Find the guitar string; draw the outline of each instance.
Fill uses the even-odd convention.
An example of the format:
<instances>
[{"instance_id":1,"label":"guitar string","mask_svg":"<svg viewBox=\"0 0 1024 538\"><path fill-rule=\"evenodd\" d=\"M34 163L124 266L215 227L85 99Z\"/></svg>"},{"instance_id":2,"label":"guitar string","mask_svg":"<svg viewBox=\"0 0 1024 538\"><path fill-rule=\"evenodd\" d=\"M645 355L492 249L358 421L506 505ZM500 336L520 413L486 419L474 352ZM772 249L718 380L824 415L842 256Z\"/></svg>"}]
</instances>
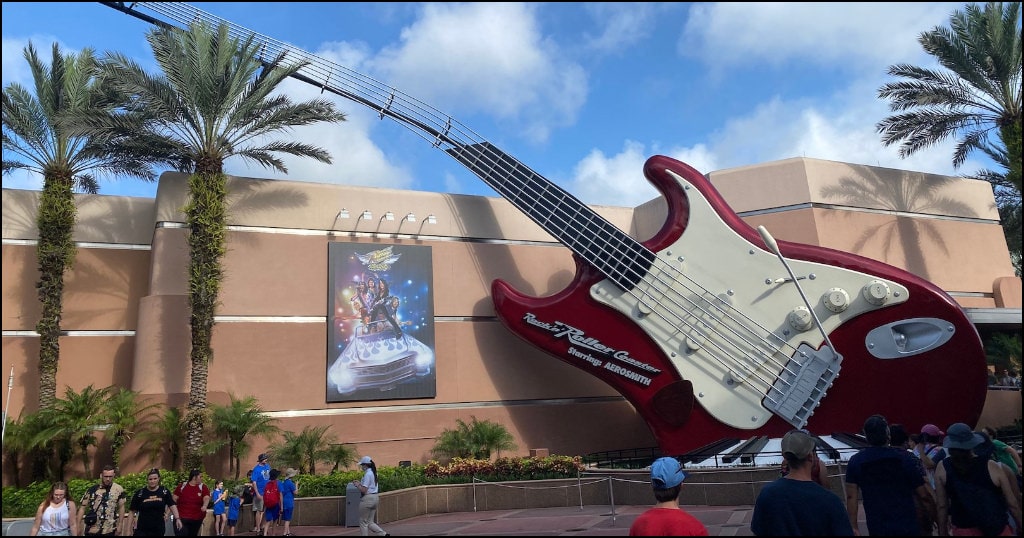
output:
<instances>
[{"instance_id":1,"label":"guitar string","mask_svg":"<svg viewBox=\"0 0 1024 538\"><path fill-rule=\"evenodd\" d=\"M351 78L349 73L354 73L364 80L369 80L374 82L373 86L371 87L364 83L353 83L364 92L372 94L376 93L375 101L369 101L360 97L351 95L346 92L343 96L365 105L376 110L378 103L385 102L384 96L387 95L386 104L379 111L382 117L388 115L399 121L400 124L408 123L428 133L432 131L436 134L432 145L439 146L441 142L449 141L454 138L451 133L452 121L450 117L436 112L433 108L425 105L417 101L413 104L420 103L412 110L420 117L427 117L426 125L420 122L410 120L408 116L397 116L390 112L395 106L394 100L396 96L401 101L407 101L406 96L387 86L347 69L336 66L345 70L341 72L342 78L339 82L347 78ZM183 4L174 4L169 11L151 7L150 8L163 13L167 16L173 19L184 23L191 19L205 20L209 23L211 18L218 24L222 22L228 24L229 29L234 35L232 36L244 40L252 37L254 41L262 45L264 52L269 48L275 56L282 52L296 53L311 65L315 71L322 71L319 66L317 60L325 61L303 51L292 48L279 46L272 42L274 40L247 30L240 31L234 28L236 27L228 22L208 14L204 17L200 10L193 8L193 10L185 9L178 10L179 16L169 12L174 10L174 5L179 7ZM700 328L690 323L686 319L670 320L666 318L657 310L658 316L671 325L682 324L690 328L692 331L700 333ZM720 357L715 357L711 355L724 367L728 370L733 372L735 366L744 367L744 365L735 362L731 365ZM625 253L620 251L610 254L617 254L623 256L630 253L633 256L624 256L628 258L636 258L637 254L640 249L649 253L642 245L638 245L639 248L630 248L631 252ZM785 369L787 368L788 361L784 364L779 364L774 357L775 352L782 351L777 348L773 352L766 354L762 351L761 356L767 355L771 360L775 362L775 366ZM772 386L772 382L760 375L759 371L754 371L755 375L766 385L765 391L770 392ZM744 341L748 346L756 348L757 346L752 343L743 336L730 327L730 331L737 337ZM336 73L330 71L326 73L318 73L323 75L324 84L322 88L326 88L330 81L331 76ZM442 117L444 120L444 131L439 132L429 128L429 124L440 125ZM725 357L731 354L715 341L710 341ZM688 298L682 297L688 302L699 309L707 315L708 311ZM735 322L736 320L728 313L715 306L714 303L708 302L708 305L728 316ZM619 233L618 229L602 223L603 219L597 215L598 223L602 228L609 227ZM523 202L521 199L509 200L520 203L515 204L525 211L532 208L532 206L522 207ZM729 342L732 346L736 347L736 352L742 356L748 355L746 351ZM660 274L657 277L660 284L670 290L673 289L671 285L666 286L666 282L662 280ZM423 137L421 132L413 130L414 133L429 141L426 137ZM642 275L633 270L634 277L642 277ZM773 334L762 326L761 329L768 334ZM467 144L455 145L460 148L465 148ZM679 274L686 279L692 281L687 275ZM779 338L783 345L787 346L789 344ZM687 289L695 295L700 295L691 289ZM706 295L709 291L701 287L702 290ZM638 301L644 301L643 298L637 297ZM463 126L457 123L460 131ZM544 223L537 222L547 229ZM751 334L756 338L758 337L751 331ZM426 116L434 116L433 120ZM625 246L632 247L628 242ZM149 6L153 5L149 3L143 3ZM425 115L424 111L431 112ZM766 343L763 338L761 343ZM495 163L491 162L492 168ZM773 399L766 394L769 399ZM622 276L621 271L618 275ZM415 109L420 110L417 113ZM488 185L492 184L488 181ZM566 193L566 196L571 196ZM534 193L538 195L541 193ZM482 138L476 137L481 140Z\"/></svg>"},{"instance_id":2,"label":"guitar string","mask_svg":"<svg viewBox=\"0 0 1024 538\"><path fill-rule=\"evenodd\" d=\"M310 64L302 70L317 71L323 81L322 91L330 86L333 93L340 91L331 84L332 76L341 75L334 84L346 81L368 95L370 99L341 90L340 95L378 111L382 119L386 114L437 148L446 143L453 145L452 151L467 149L471 145L459 141L454 132L470 131L450 117L390 87L344 67L335 65L336 71L325 71L318 63L331 63L297 48L278 45L273 39L245 29L240 29L231 23L186 4L174 3L138 3L186 25L190 19L227 25L232 36L244 40L251 38L262 46L262 50L271 52L276 56L284 52L297 55ZM700 294L678 279L691 294L701 299L711 308L725 316L745 330L756 340L769 347L769 353L762 350L758 353L759 346L728 326L729 331L763 358L767 357L781 371L785 370L795 375L788 367L790 360L780 363L775 357L775 353L781 353L783 347L792 349L796 353L804 353L754 321L755 326L780 341L782 346L771 349L773 344L740 323L730 312L736 312L748 321L754 322L744 314L727 304L729 311L723 310L719 305L721 301L710 301L702 297L713 293L669 265L669 268L685 281L692 282L700 289ZM600 252L610 257L624 257L628 259L644 259L651 262L652 269L659 265L667 265L640 243L626 236L630 240L622 242L627 250L622 252L622 245L616 247L616 252L608 252L602 248ZM689 298L677 292L671 282L666 282L661 275L665 270L652 270L647 275L653 275L662 289L677 294L680 298L671 298L676 305L689 313L688 309L678 303L678 299L686 301L706 315L711 315L709 311ZM755 375L765 386L766 398L773 400L769 395L774 384L760 374L760 368L754 370L732 359L726 360L709 354L730 372L737 367ZM613 231L608 238L624 234L588 208L588 223L582 227L587 230L595 220L599 228ZM615 272L620 278L627 277L630 282L640 282L644 275L633 268L628 269L630 274L609 267L603 272L614 280ZM659 310L653 310L666 322L673 326L681 324L698 334L702 333L701 328L685 319L670 320ZM557 204L550 214L563 217L563 225L569 222L579 225L577 218L564 212L561 204ZM517 196L509 201L528 214L535 206L527 205L529 201ZM747 356L749 352L725 337L726 345L731 345L740 356ZM713 339L708 341L724 355L729 357L731 353ZM488 151L487 157L492 170L497 163L493 151ZM639 297L630 288L629 292L642 303L650 298L650 293L643 292L644 297ZM467 136L475 144L482 143L484 138L477 136ZM550 218L543 223L538 221L540 225L550 232ZM520 163L514 162L532 175L539 176ZM530 193L543 200L542 193L535 190ZM491 187L498 188L485 177L481 176ZM521 193L529 186L528 182L519 188ZM563 196L575 199L555 186ZM576 201L577 207L586 208L581 202ZM394 113L395 109L403 110L402 114ZM318 81L308 80L307 82L318 84ZM576 246L576 251L586 247ZM502 154L502 160L510 155ZM589 250L584 253L598 254ZM423 134L434 134L432 138ZM169 9L160 8L167 5Z\"/></svg>"}]
</instances>

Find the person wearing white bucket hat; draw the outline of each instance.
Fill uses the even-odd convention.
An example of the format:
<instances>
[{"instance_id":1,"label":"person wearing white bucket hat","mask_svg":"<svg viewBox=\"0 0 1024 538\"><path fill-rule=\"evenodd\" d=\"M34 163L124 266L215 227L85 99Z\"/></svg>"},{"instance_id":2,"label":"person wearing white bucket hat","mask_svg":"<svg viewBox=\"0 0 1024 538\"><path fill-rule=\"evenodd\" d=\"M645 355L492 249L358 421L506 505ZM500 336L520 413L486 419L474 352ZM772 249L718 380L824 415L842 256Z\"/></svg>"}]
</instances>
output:
<instances>
[{"instance_id":1,"label":"person wearing white bucket hat","mask_svg":"<svg viewBox=\"0 0 1024 538\"><path fill-rule=\"evenodd\" d=\"M361 536L369 536L370 532L378 536L391 536L376 523L377 506L379 501L376 465L369 456L363 456L359 462L359 467L364 473L361 481L353 480L352 484L358 488L361 494L359 505L360 523Z\"/></svg>"},{"instance_id":2,"label":"person wearing white bucket hat","mask_svg":"<svg viewBox=\"0 0 1024 538\"><path fill-rule=\"evenodd\" d=\"M948 427L943 444L950 454L935 470L938 534L947 535L1010 536L1014 534L1009 524L1008 515L1019 530L1021 523L1021 507L1006 474L994 460L977 457L973 450L984 442L985 438L963 423L956 423Z\"/></svg>"}]
</instances>

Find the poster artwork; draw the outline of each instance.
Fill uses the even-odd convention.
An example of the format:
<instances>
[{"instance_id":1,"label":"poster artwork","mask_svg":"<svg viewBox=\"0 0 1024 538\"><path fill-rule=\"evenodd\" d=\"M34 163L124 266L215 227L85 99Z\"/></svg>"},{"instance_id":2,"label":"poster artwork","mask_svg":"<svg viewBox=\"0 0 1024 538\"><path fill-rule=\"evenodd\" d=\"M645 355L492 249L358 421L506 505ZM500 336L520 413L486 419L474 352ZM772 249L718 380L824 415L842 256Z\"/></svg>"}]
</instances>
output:
<instances>
[{"instance_id":1,"label":"poster artwork","mask_svg":"<svg viewBox=\"0 0 1024 538\"><path fill-rule=\"evenodd\" d=\"M395 245L379 248L380 245L331 243L328 251L329 299L329 320L326 401L336 402L436 397L436 392L432 287L432 247L407 245Z\"/></svg>"}]
</instances>

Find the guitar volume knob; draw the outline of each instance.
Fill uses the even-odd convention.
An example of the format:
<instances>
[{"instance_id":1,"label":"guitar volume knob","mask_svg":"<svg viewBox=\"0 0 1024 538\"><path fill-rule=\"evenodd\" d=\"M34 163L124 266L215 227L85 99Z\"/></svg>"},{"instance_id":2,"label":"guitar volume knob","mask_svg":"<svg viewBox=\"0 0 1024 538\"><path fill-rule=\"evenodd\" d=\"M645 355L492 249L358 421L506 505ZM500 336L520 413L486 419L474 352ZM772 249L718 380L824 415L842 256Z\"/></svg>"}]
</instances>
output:
<instances>
[{"instance_id":1,"label":"guitar volume knob","mask_svg":"<svg viewBox=\"0 0 1024 538\"><path fill-rule=\"evenodd\" d=\"M870 304L878 306L885 304L891 296L891 291L888 284L879 280L873 280L862 289L862 296Z\"/></svg>"},{"instance_id":2,"label":"guitar volume knob","mask_svg":"<svg viewBox=\"0 0 1024 538\"><path fill-rule=\"evenodd\" d=\"M822 297L822 303L828 310L834 313L839 313L844 311L849 307L850 301L849 295L847 291L841 288L830 288Z\"/></svg>"},{"instance_id":3,"label":"guitar volume knob","mask_svg":"<svg viewBox=\"0 0 1024 538\"><path fill-rule=\"evenodd\" d=\"M796 330L803 332L811 329L813 325L813 319L810 312L806 306L799 306L792 310L787 317L788 324Z\"/></svg>"}]
</instances>

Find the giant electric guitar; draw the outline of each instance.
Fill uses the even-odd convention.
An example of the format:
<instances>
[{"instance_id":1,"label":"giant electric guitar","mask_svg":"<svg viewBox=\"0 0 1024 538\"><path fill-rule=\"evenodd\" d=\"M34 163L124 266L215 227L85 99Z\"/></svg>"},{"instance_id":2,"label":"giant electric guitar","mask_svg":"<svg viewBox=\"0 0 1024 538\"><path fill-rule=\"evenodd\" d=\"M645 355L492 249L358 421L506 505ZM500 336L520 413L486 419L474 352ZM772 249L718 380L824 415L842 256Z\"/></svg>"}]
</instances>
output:
<instances>
[{"instance_id":1,"label":"giant electric guitar","mask_svg":"<svg viewBox=\"0 0 1024 538\"><path fill-rule=\"evenodd\" d=\"M449 116L371 78L180 3L101 3L156 24L184 27L195 20L229 25L233 36L256 39L269 58L285 53L290 60L308 62L297 78L368 107L399 122L456 159L574 253L578 271L568 288L550 297L527 297L500 280L492 284L493 299L500 319L513 332L556 357L606 381L632 403L650 427L665 454L677 454L726 437L777 436L794 427L806 427L819 434L859 430L865 418L877 412L915 429L924 424L977 423L986 395L986 366L979 335L960 307L944 291L910 273L864 257L820 247L775 241L765 229L755 231L735 214L703 175L687 165L664 156L650 157L643 172L665 197L669 216L660 231L645 242L635 240L567 192L479 137ZM139 12L146 8L171 23Z\"/></svg>"}]
</instances>

